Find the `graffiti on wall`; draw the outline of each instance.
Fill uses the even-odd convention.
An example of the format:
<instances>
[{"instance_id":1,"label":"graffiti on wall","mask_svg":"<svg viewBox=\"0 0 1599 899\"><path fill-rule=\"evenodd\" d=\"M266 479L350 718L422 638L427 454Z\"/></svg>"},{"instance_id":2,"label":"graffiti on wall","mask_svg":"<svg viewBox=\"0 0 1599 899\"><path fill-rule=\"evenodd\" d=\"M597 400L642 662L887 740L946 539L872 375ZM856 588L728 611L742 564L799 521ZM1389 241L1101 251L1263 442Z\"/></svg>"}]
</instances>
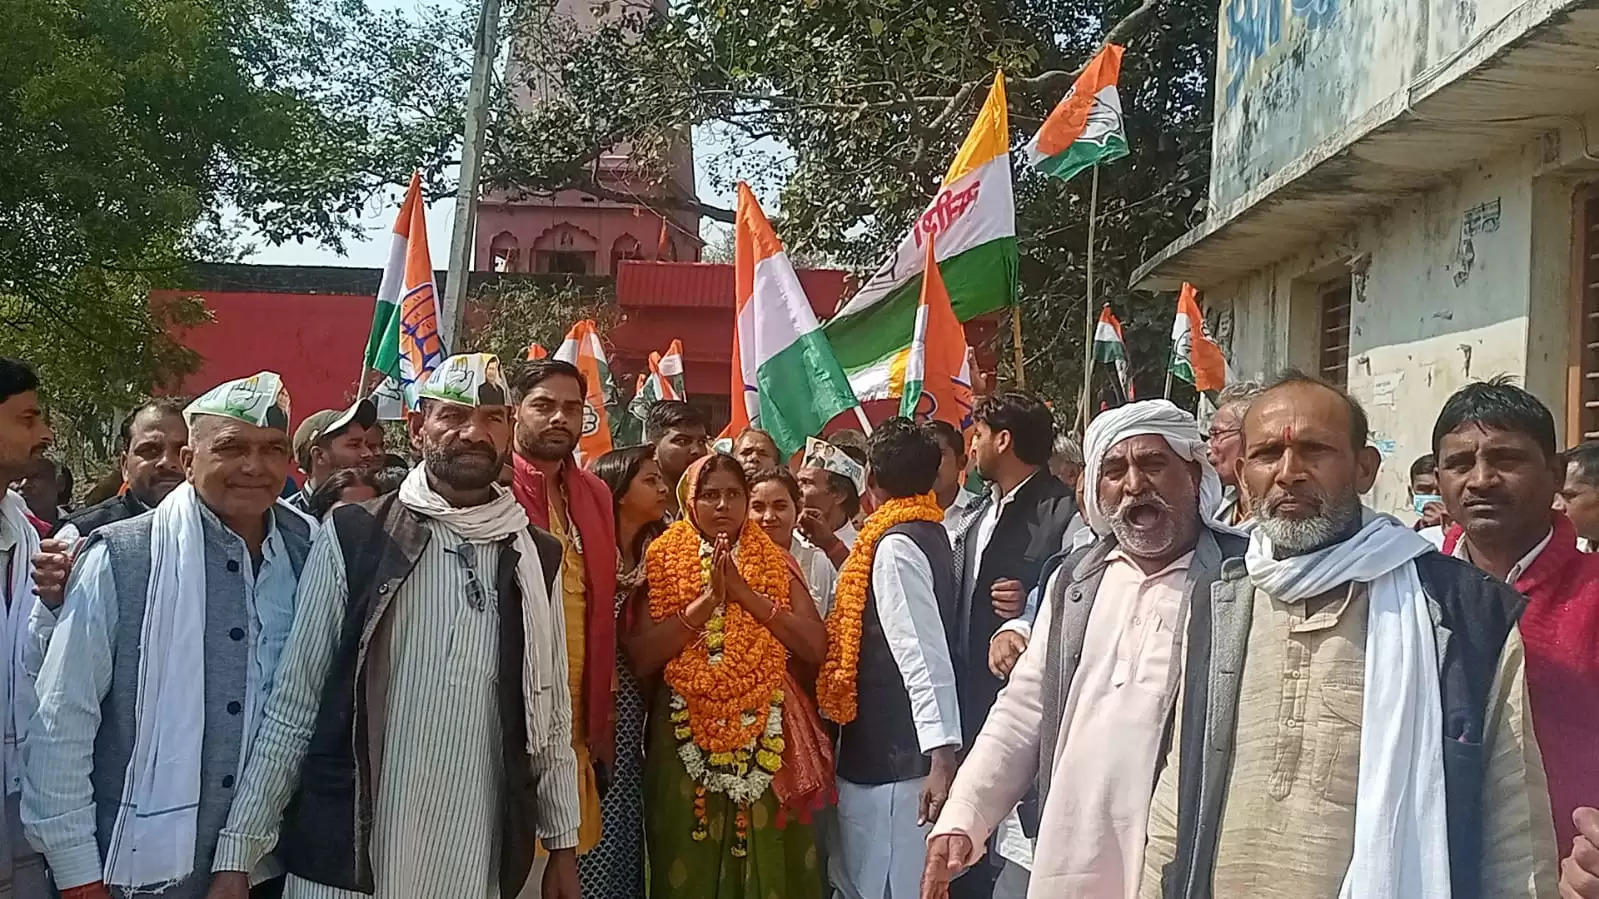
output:
<instances>
[{"instance_id":1,"label":"graffiti on wall","mask_svg":"<svg viewBox=\"0 0 1599 899\"><path fill-rule=\"evenodd\" d=\"M1501 214L1501 198L1497 198L1467 209L1462 216L1459 240L1455 251L1453 282L1457 288L1463 286L1469 279L1476 260L1476 247L1474 238L1482 234L1494 233L1499 229Z\"/></svg>"},{"instance_id":2,"label":"graffiti on wall","mask_svg":"<svg viewBox=\"0 0 1599 899\"><path fill-rule=\"evenodd\" d=\"M1337 18L1339 0L1225 0L1224 11L1227 77L1224 97L1228 106L1234 105L1259 61L1272 55L1286 37L1303 38L1306 33L1323 30Z\"/></svg>"}]
</instances>

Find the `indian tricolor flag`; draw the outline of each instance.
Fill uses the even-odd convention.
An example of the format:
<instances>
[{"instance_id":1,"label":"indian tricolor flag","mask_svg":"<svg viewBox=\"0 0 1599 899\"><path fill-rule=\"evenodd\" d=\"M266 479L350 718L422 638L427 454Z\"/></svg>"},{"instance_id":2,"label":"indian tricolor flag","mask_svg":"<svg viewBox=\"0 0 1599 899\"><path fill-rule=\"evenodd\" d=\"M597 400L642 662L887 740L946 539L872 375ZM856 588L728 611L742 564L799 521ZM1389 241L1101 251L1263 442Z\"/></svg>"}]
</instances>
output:
<instances>
[{"instance_id":1,"label":"indian tricolor flag","mask_svg":"<svg viewBox=\"0 0 1599 899\"><path fill-rule=\"evenodd\" d=\"M945 421L963 432L972 422L973 400L967 342L964 331L954 312L937 263L934 259L934 241L928 241L920 301L916 316L912 344L893 365L893 377L902 384L900 415L918 420L935 419Z\"/></svg>"},{"instance_id":2,"label":"indian tricolor flag","mask_svg":"<svg viewBox=\"0 0 1599 899\"><path fill-rule=\"evenodd\" d=\"M629 405L629 413L640 421L646 420L651 406L662 400L678 400L684 398L684 383L682 349L680 340L673 339L664 357L660 352L652 352L648 359L649 373L640 375L636 391Z\"/></svg>"},{"instance_id":3,"label":"indian tricolor flag","mask_svg":"<svg viewBox=\"0 0 1599 899\"><path fill-rule=\"evenodd\" d=\"M893 362L910 343L921 293L928 243L936 236L939 267L956 317L963 322L1015 303L1018 280L1018 255L1009 154L1009 134L1003 73L996 73L989 95L928 208L915 220L893 255L827 324L825 331L860 400L891 398L896 395L891 379Z\"/></svg>"},{"instance_id":4,"label":"indian tricolor flag","mask_svg":"<svg viewBox=\"0 0 1599 899\"><path fill-rule=\"evenodd\" d=\"M585 408L576 456L579 465L583 465L612 450L613 446L609 408L617 399L617 393L603 347L593 321L583 320L575 323L553 356L557 360L568 362L577 368L586 382Z\"/></svg>"},{"instance_id":5,"label":"indian tricolor flag","mask_svg":"<svg viewBox=\"0 0 1599 899\"><path fill-rule=\"evenodd\" d=\"M1134 401L1134 390L1129 378L1128 359L1121 323L1113 313L1109 304L1104 304L1097 324L1093 345L1094 359L1098 362L1111 365L1115 370L1120 387L1120 392L1124 402Z\"/></svg>"},{"instance_id":6,"label":"indian tricolor flag","mask_svg":"<svg viewBox=\"0 0 1599 899\"><path fill-rule=\"evenodd\" d=\"M1065 180L1090 167L1125 156L1129 153L1117 87L1123 51L1120 45L1107 44L1087 65L1069 92L1054 109L1024 150L1030 165L1046 174Z\"/></svg>"},{"instance_id":7,"label":"indian tricolor flag","mask_svg":"<svg viewBox=\"0 0 1599 899\"><path fill-rule=\"evenodd\" d=\"M830 419L858 404L783 247L747 185L738 184L738 202L735 227L735 277L736 319L732 352L731 419L726 434L733 437L749 426L770 433L784 459L803 448L806 438L818 434Z\"/></svg>"},{"instance_id":8,"label":"indian tricolor flag","mask_svg":"<svg viewBox=\"0 0 1599 899\"><path fill-rule=\"evenodd\" d=\"M1171 374L1191 384L1200 392L1220 390L1226 385L1230 375L1229 366L1220 348L1210 336L1197 301L1197 290L1190 284L1184 283L1180 292L1172 335L1173 344L1170 365Z\"/></svg>"},{"instance_id":9,"label":"indian tricolor flag","mask_svg":"<svg viewBox=\"0 0 1599 899\"><path fill-rule=\"evenodd\" d=\"M369 371L377 371L381 377L372 396L385 418L399 418L404 414L392 398L400 395L405 409L415 409L420 382L443 360L445 354L438 326L436 293L426 231L425 208L421 195L419 173L414 172L392 232L390 255L380 281L369 340L363 359L363 384Z\"/></svg>"}]
</instances>

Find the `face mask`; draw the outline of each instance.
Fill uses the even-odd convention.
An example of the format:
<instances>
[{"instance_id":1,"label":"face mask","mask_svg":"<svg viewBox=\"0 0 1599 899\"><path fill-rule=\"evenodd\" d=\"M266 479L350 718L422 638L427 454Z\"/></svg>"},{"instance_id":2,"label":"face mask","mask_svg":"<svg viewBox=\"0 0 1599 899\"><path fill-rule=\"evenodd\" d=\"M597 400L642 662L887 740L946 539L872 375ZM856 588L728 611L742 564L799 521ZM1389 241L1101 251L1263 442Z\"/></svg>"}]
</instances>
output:
<instances>
[{"instance_id":1,"label":"face mask","mask_svg":"<svg viewBox=\"0 0 1599 899\"><path fill-rule=\"evenodd\" d=\"M1443 501L1441 495L1431 494L1417 494L1413 496L1413 506L1414 510L1417 515L1423 515L1426 506L1433 503L1437 503L1441 504Z\"/></svg>"}]
</instances>

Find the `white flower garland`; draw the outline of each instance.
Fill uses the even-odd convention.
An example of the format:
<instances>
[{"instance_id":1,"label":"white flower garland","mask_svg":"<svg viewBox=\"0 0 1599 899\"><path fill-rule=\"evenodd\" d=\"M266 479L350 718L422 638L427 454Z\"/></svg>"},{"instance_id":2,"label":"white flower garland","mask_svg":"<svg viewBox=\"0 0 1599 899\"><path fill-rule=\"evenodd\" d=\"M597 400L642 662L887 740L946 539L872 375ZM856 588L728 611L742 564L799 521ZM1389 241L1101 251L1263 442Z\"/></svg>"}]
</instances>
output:
<instances>
[{"instance_id":1,"label":"white flower garland","mask_svg":"<svg viewBox=\"0 0 1599 899\"><path fill-rule=\"evenodd\" d=\"M766 727L762 735L741 750L749 755L746 771L743 775L711 766L708 761L709 754L695 743L692 738L679 741L678 754L692 781L710 791L725 794L736 803L747 805L758 801L770 786L774 774L763 769L756 761L756 753L760 751L762 741L780 739L782 730L781 711L782 698L779 690L768 708ZM673 712L686 711L686 700L674 690L671 694L670 707Z\"/></svg>"}]
</instances>

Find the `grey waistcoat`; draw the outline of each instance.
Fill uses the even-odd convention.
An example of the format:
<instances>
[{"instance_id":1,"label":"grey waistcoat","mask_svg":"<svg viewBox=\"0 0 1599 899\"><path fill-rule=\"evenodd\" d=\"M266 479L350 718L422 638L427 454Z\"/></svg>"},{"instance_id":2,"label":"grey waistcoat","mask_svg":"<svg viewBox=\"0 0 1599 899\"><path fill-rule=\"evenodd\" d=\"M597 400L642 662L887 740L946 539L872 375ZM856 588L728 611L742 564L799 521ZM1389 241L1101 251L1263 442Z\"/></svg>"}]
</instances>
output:
<instances>
[{"instance_id":1,"label":"grey waistcoat","mask_svg":"<svg viewBox=\"0 0 1599 899\"><path fill-rule=\"evenodd\" d=\"M206 602L204 685L205 732L203 736L195 866L191 875L159 895L173 899L203 899L209 887L214 850L231 807L240 755L249 654L250 612L245 601L246 578L252 575L252 563L241 542L207 510L201 510L205 546ZM112 681L101 706L101 724L95 740L91 779L97 812L96 835L103 858L114 828L136 731L136 702L142 629L146 607L153 514L149 513L97 529L90 539L106 544L116 587L118 619L112 638ZM311 528L303 518L274 506L272 513L297 579L309 550Z\"/></svg>"},{"instance_id":2,"label":"grey waistcoat","mask_svg":"<svg viewBox=\"0 0 1599 899\"><path fill-rule=\"evenodd\" d=\"M1045 598L1051 608L1051 621L1047 641L1041 699L1042 715L1035 806L1032 810L1035 822L1049 791L1056 747L1071 684L1080 660L1089 619L1105 569L1107 558L1116 545L1113 538L1101 538L1089 547L1071 554L1060 566L1067 569L1067 576L1056 579L1055 587ZM1208 527L1201 528L1188 574L1188 601L1191 609L1207 607L1224 558L1241 555L1246 545L1244 538L1230 535L1220 537ZM1194 658L1195 644L1185 638L1183 665L1172 667L1172 686L1178 685L1182 669L1191 664L1206 665L1206 658ZM1171 720L1169 710L1165 739L1169 739ZM1151 772L1151 791L1159 772Z\"/></svg>"}]
</instances>

